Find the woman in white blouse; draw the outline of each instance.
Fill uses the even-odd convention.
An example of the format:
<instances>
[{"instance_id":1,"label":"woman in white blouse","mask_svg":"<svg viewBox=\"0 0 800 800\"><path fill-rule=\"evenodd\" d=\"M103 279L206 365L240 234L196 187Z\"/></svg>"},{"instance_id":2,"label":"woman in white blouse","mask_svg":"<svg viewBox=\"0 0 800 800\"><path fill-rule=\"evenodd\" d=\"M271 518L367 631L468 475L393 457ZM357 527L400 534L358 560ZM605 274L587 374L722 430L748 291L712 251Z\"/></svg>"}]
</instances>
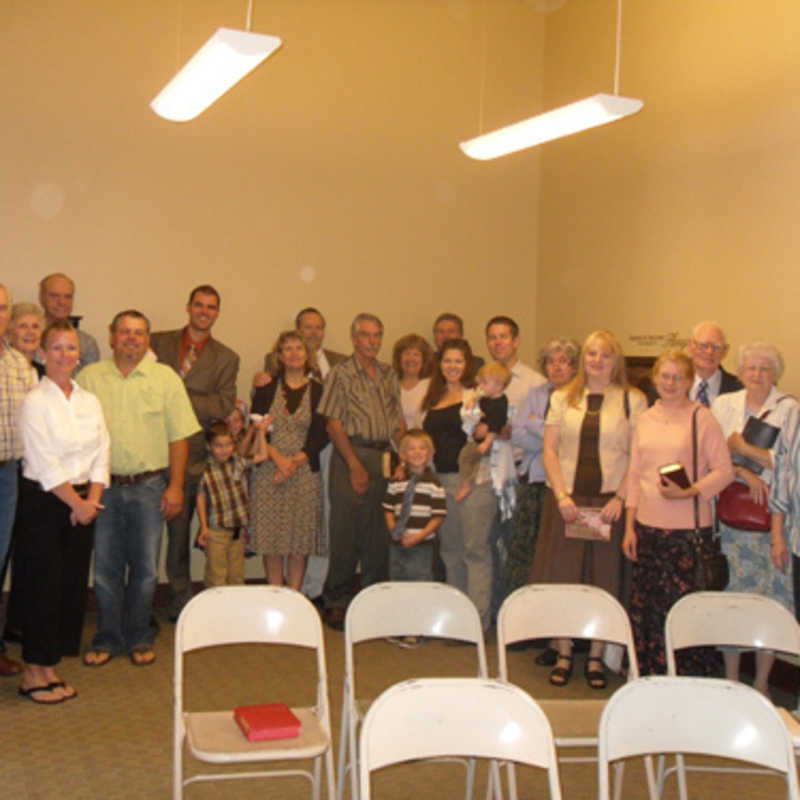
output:
<instances>
[{"instance_id":1,"label":"woman in white blouse","mask_svg":"<svg viewBox=\"0 0 800 800\"><path fill-rule=\"evenodd\" d=\"M24 448L21 505L22 524L21 555L24 565L25 584L23 588L24 616L23 650L24 670L19 692L22 696L41 704L56 704L76 697L76 689L60 680L54 669L63 652L74 652L81 637L94 521L101 508L100 497L109 479L109 439L99 400L70 379L81 355L77 332L65 321L56 321L47 328L42 337L46 372L38 386L25 399L19 417Z\"/></svg>"},{"instance_id":2,"label":"woman in white blouse","mask_svg":"<svg viewBox=\"0 0 800 800\"><path fill-rule=\"evenodd\" d=\"M766 506L772 486L777 453L789 452L800 420L797 400L778 389L776 385L783 371L783 359L775 347L762 341L740 347L738 373L745 387L741 391L719 395L713 402L711 409L723 431L732 457L737 481L748 485L751 500ZM781 603L794 612L794 607L789 554L779 518L772 520L772 531L764 533L742 530L720 521L722 548L729 561L730 575L728 590L763 594ZM779 429L775 442L770 448L758 447L745 441L742 431L751 416ZM774 661L774 654L769 651L759 651L756 655L755 688L766 694L769 674ZM737 680L739 672L739 652L725 650L724 655L727 679Z\"/></svg>"}]
</instances>

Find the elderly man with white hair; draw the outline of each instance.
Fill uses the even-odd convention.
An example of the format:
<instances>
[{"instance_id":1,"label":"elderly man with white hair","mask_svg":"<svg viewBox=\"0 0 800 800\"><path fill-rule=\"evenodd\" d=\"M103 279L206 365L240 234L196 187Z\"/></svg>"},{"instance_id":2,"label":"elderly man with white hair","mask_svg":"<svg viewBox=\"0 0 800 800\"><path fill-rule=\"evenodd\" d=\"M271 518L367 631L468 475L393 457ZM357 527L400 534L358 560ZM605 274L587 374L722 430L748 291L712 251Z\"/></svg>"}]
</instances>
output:
<instances>
[{"instance_id":1,"label":"elderly man with white hair","mask_svg":"<svg viewBox=\"0 0 800 800\"><path fill-rule=\"evenodd\" d=\"M728 352L729 347L722 329L716 322L707 321L696 324L687 345L687 351L694 363L695 375L694 382L689 394L690 398L709 407L717 396L740 390L743 384L736 376L726 371L721 365Z\"/></svg>"}]
</instances>

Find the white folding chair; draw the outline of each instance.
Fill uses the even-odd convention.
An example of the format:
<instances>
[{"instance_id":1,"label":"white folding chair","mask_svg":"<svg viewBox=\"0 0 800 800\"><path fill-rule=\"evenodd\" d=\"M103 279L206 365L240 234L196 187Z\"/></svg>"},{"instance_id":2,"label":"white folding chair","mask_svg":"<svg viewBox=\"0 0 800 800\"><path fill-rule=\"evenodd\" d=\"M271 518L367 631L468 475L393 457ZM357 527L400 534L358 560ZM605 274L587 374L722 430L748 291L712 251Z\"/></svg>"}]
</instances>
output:
<instances>
[{"instance_id":1,"label":"white folding chair","mask_svg":"<svg viewBox=\"0 0 800 800\"><path fill-rule=\"evenodd\" d=\"M478 678L431 678L410 680L387 689L371 706L361 727L359 769L362 800L370 799L370 773L385 766L410 760L438 758L449 755L467 756L521 763L547 770L551 799L558 800L561 795L552 731L546 717L535 701L521 689L508 683ZM450 792L443 788L443 796L451 796Z\"/></svg>"},{"instance_id":2,"label":"white folding chair","mask_svg":"<svg viewBox=\"0 0 800 800\"><path fill-rule=\"evenodd\" d=\"M676 651L687 647L704 646L727 646L758 650L770 650L789 658L800 657L800 628L795 618L784 606L762 595L722 591L724 592L694 592L682 597L670 609L665 622L665 643L668 675L676 675ZM661 762L659 766L659 791L668 773L677 770L724 772L753 772L753 770L730 767L685 766L679 754L675 766L665 771ZM782 708L778 711L793 739L795 748L800 748L800 722L787 710Z\"/></svg>"},{"instance_id":3,"label":"white folding chair","mask_svg":"<svg viewBox=\"0 0 800 800\"><path fill-rule=\"evenodd\" d=\"M173 797L177 800L182 797L183 787L193 782L251 777L304 776L311 781L314 800L319 800L322 763L325 759L328 798L333 799L335 785L324 644L320 619L316 608L298 592L283 587L263 586L227 586L207 590L195 596L184 608L178 620L175 633L173 770ZM195 649L242 643L259 643L289 645L314 649L316 653L315 707L291 709L303 724L298 738L249 743L234 719L232 710L188 712L183 709L184 654ZM183 778L183 751L184 741L192 756L202 761L219 764L306 759L314 759L313 771L294 770L249 771L237 773L199 774Z\"/></svg>"},{"instance_id":4,"label":"white folding chair","mask_svg":"<svg viewBox=\"0 0 800 800\"><path fill-rule=\"evenodd\" d=\"M348 607L345 619L345 666L338 766L337 799L344 800L345 774L349 769L351 780L351 800L358 799L357 736L358 727L370 701L357 698L354 656L354 648L358 643L377 638L404 636L420 636L456 639L475 645L477 654L476 676L486 678L488 674L483 634L479 615L473 603L464 593L449 585L435 582L385 582L374 584L358 593ZM471 798L475 764L468 764L467 769L466 797Z\"/></svg>"},{"instance_id":5,"label":"white folding chair","mask_svg":"<svg viewBox=\"0 0 800 800\"><path fill-rule=\"evenodd\" d=\"M628 614L619 602L605 590L593 586L574 584L542 584L522 586L507 597L500 609L497 622L499 678L509 681L506 647L518 641L535 638L579 638L599 640L623 646L628 655L628 679L638 678L638 665ZM597 726L606 701L602 699L538 699L553 729L557 748L595 747L597 743ZM564 756L559 752L559 762L584 762L597 760L594 756ZM616 797L621 795L622 769L617 772ZM514 793L514 769L509 766L509 782ZM649 759L645 768L653 770Z\"/></svg>"},{"instance_id":6,"label":"white folding chair","mask_svg":"<svg viewBox=\"0 0 800 800\"><path fill-rule=\"evenodd\" d=\"M788 800L798 800L798 784L792 741L777 711L768 700L747 685L721 679L663 676L651 676L626 683L610 698L602 714L599 729L598 758L599 800L609 800L609 763L648 754L677 753L701 754L750 762L786 778ZM649 773L648 786L651 800L657 800L660 791ZM679 771L680 796L686 797L685 776Z\"/></svg>"}]
</instances>

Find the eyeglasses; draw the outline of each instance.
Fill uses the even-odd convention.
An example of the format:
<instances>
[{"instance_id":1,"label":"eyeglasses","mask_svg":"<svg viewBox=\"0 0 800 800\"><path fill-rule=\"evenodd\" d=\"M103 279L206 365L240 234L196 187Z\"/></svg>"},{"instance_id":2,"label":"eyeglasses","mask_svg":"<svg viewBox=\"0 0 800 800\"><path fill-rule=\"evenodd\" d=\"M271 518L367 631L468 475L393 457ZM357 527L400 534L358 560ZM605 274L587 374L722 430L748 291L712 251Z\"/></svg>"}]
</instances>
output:
<instances>
[{"instance_id":1,"label":"eyeglasses","mask_svg":"<svg viewBox=\"0 0 800 800\"><path fill-rule=\"evenodd\" d=\"M694 345L698 350L714 353L718 353L721 352L725 349L725 345L720 344L712 342L701 342L693 339Z\"/></svg>"}]
</instances>

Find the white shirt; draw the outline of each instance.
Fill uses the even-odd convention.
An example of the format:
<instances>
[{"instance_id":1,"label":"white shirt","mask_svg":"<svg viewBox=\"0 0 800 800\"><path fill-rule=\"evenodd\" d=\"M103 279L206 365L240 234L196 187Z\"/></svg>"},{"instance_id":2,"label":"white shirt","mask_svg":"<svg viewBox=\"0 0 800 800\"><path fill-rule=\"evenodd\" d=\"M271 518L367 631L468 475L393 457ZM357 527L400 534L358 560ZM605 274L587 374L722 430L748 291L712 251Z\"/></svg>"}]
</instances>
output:
<instances>
[{"instance_id":1,"label":"white shirt","mask_svg":"<svg viewBox=\"0 0 800 800\"><path fill-rule=\"evenodd\" d=\"M709 379L705 379L707 383L707 393L709 404L718 396L720 392L722 375L721 370L718 368ZM695 374L694 382L689 394L690 399L699 402L698 395L700 385L704 379L699 374Z\"/></svg>"},{"instance_id":2,"label":"white shirt","mask_svg":"<svg viewBox=\"0 0 800 800\"><path fill-rule=\"evenodd\" d=\"M511 381L505 389L505 393L508 399L510 404L517 408L521 406L529 391L533 388L537 387L546 383L545 377L529 366L518 361L511 368L512 376Z\"/></svg>"},{"instance_id":3,"label":"white shirt","mask_svg":"<svg viewBox=\"0 0 800 800\"><path fill-rule=\"evenodd\" d=\"M322 348L319 348L316 352L317 365L323 379L327 376L330 371L331 367Z\"/></svg>"},{"instance_id":4,"label":"white shirt","mask_svg":"<svg viewBox=\"0 0 800 800\"><path fill-rule=\"evenodd\" d=\"M38 386L26 396L20 411L20 426L23 443L23 476L39 482L46 492L63 483L78 484L94 482L109 486L109 452L110 442L100 403L94 395L73 382L70 398L49 378L43 377Z\"/></svg>"}]
</instances>

